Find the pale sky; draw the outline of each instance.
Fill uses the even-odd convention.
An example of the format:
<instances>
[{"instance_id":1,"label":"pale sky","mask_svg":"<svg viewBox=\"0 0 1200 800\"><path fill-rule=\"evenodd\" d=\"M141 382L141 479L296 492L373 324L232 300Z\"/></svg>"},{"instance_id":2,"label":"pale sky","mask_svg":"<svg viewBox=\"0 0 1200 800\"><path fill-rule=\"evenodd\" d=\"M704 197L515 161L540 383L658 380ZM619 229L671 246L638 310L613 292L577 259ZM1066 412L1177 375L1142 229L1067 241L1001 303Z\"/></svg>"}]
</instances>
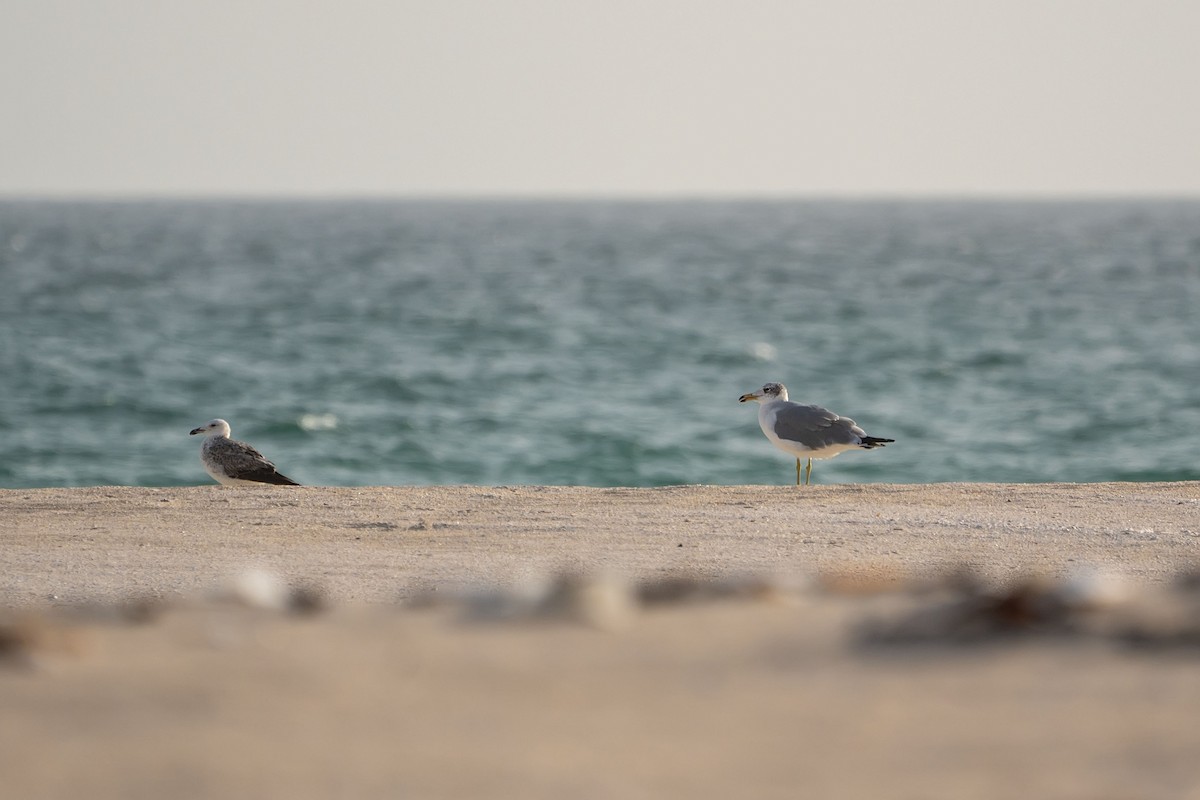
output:
<instances>
[{"instance_id":1,"label":"pale sky","mask_svg":"<svg viewBox=\"0 0 1200 800\"><path fill-rule=\"evenodd\" d=\"M1200 3L1195 0L844 0L761 2L754 0L335 0L199 0L0 0L0 194L217 195L545 195L1200 194Z\"/></svg>"}]
</instances>

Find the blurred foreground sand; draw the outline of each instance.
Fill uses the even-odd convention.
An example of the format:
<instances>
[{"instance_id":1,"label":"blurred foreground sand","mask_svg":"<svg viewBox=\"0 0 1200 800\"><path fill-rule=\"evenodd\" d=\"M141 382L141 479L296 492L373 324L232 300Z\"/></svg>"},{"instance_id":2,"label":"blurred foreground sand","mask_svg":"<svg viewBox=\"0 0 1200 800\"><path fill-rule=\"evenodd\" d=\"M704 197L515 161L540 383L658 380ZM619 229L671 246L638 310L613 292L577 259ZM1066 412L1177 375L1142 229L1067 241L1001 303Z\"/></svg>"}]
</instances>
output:
<instances>
[{"instance_id":1,"label":"blurred foreground sand","mask_svg":"<svg viewBox=\"0 0 1200 800\"><path fill-rule=\"evenodd\" d=\"M115 798L358 797L656 798L661 797L879 797L1200 798L1200 591L1179 579L1200 564L1200 483L1175 484L592 488L535 487L64 489L0 491L0 769L6 796ZM298 610L283 610L288 588L302 588Z\"/></svg>"}]
</instances>

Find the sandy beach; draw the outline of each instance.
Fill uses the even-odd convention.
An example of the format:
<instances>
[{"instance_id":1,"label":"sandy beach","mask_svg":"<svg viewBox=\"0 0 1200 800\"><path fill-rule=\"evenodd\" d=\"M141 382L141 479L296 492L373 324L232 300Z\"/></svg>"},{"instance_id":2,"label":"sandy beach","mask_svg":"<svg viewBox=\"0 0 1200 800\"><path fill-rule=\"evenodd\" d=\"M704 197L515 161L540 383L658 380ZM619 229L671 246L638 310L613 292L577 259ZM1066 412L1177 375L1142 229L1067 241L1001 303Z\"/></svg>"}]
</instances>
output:
<instances>
[{"instance_id":1,"label":"sandy beach","mask_svg":"<svg viewBox=\"0 0 1200 800\"><path fill-rule=\"evenodd\" d=\"M0 632L0 771L12 797L954 797L1199 797L1200 642L1188 576L1200 563L1200 483L1157 484L689 486L656 489L523 487L53 489L0 491Z\"/></svg>"}]
</instances>

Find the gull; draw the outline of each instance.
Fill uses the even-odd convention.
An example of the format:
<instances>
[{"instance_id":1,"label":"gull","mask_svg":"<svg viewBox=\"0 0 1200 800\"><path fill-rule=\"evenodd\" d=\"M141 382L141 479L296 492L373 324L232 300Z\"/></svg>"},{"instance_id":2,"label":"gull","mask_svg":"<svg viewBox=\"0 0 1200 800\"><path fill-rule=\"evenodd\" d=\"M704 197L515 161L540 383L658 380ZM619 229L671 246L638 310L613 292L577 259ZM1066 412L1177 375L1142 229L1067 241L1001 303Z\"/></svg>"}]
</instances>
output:
<instances>
[{"instance_id":1,"label":"gull","mask_svg":"<svg viewBox=\"0 0 1200 800\"><path fill-rule=\"evenodd\" d=\"M231 430L229 424L224 419L215 419L190 431L190 435L205 434L206 438L201 448L201 461L207 473L222 485L300 485L278 472L275 465L249 444L229 438Z\"/></svg>"},{"instance_id":2,"label":"gull","mask_svg":"<svg viewBox=\"0 0 1200 800\"><path fill-rule=\"evenodd\" d=\"M759 424L767 438L778 448L796 457L797 485L800 485L801 458L805 456L808 460L804 484L809 485L813 459L831 458L847 450L881 447L895 440L868 436L853 420L816 405L805 405L789 401L787 388L782 383L765 383L761 390L741 395L739 402L755 401L760 403L758 418Z\"/></svg>"}]
</instances>

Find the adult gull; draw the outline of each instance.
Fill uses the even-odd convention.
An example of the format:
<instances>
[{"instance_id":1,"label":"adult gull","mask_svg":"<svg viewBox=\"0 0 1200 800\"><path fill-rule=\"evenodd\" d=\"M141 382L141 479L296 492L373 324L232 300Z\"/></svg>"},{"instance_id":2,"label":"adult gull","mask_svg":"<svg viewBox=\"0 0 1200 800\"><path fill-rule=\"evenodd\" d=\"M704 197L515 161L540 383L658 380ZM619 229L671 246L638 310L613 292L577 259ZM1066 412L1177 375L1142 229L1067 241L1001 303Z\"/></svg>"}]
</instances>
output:
<instances>
[{"instance_id":1,"label":"adult gull","mask_svg":"<svg viewBox=\"0 0 1200 800\"><path fill-rule=\"evenodd\" d=\"M224 419L214 419L204 425L191 430L190 435L206 434L201 449L201 461L207 473L222 485L300 485L291 479L278 472L275 465L249 444L230 438L231 428Z\"/></svg>"},{"instance_id":2,"label":"adult gull","mask_svg":"<svg viewBox=\"0 0 1200 800\"><path fill-rule=\"evenodd\" d=\"M761 390L741 395L738 402L757 401L760 405L758 417L759 424L765 435L776 447L796 457L797 485L800 485L801 458L808 458L804 484L809 485L813 459L831 458L847 450L881 447L895 440L869 436L853 420L816 405L805 405L789 401L787 388L783 384L771 382L764 385Z\"/></svg>"}]
</instances>

